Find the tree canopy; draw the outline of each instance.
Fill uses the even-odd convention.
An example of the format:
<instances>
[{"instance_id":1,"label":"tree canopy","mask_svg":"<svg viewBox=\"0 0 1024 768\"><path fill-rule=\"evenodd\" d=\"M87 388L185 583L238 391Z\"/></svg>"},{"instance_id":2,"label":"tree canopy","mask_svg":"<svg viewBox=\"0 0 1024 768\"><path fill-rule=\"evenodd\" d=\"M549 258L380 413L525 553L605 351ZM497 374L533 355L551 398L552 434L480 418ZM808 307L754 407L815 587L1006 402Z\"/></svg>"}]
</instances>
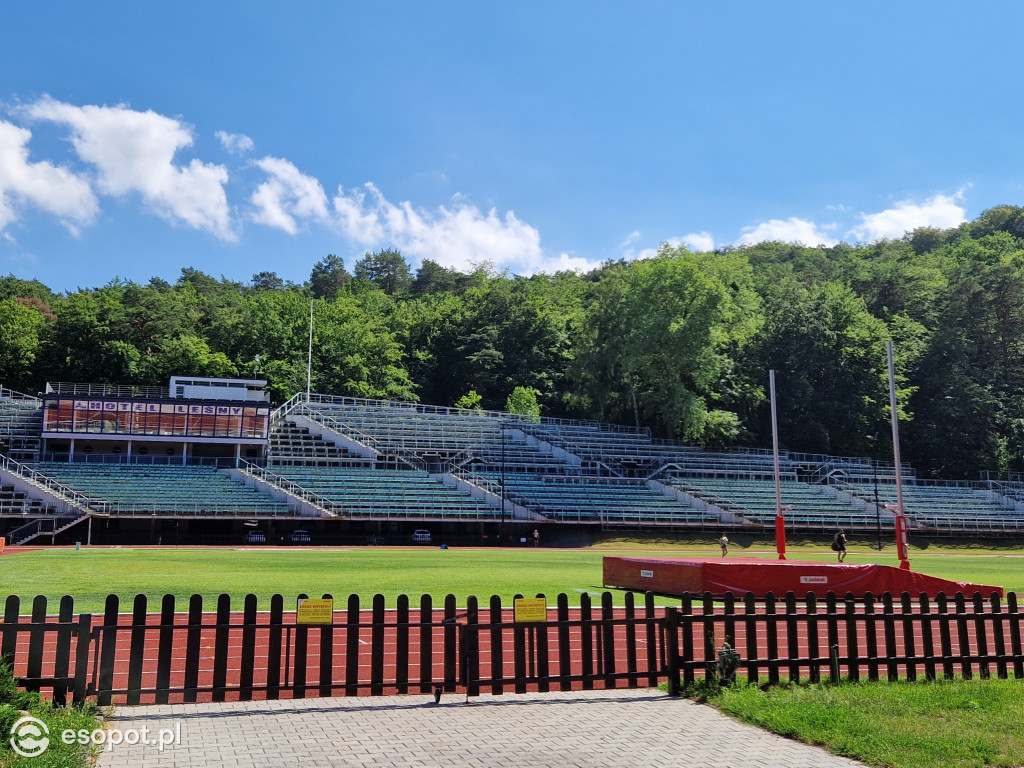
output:
<instances>
[{"instance_id":1,"label":"tree canopy","mask_svg":"<svg viewBox=\"0 0 1024 768\"><path fill-rule=\"evenodd\" d=\"M258 371L279 402L305 388L311 302L313 310L312 386L318 391L360 397L417 400L434 404L615 421L650 428L656 434L710 445L771 445L767 392L768 369L776 370L781 443L789 450L874 456L890 420L884 343L895 344L903 455L925 475L974 478L981 471L1024 471L1024 208L999 206L952 230L918 229L896 241L814 248L774 242L702 253L664 245L653 258L607 263L584 276L572 272L526 277L495 273L486 262L464 272L426 259L414 273L402 253L392 249L363 255L348 273L343 259L332 253L314 263L307 283L294 285L265 269L244 284L186 267L174 284L155 278L143 286L115 278L105 285L56 295L40 281L0 276L0 383L14 389L35 393L48 381L165 384L169 374L248 376Z\"/></svg>"}]
</instances>

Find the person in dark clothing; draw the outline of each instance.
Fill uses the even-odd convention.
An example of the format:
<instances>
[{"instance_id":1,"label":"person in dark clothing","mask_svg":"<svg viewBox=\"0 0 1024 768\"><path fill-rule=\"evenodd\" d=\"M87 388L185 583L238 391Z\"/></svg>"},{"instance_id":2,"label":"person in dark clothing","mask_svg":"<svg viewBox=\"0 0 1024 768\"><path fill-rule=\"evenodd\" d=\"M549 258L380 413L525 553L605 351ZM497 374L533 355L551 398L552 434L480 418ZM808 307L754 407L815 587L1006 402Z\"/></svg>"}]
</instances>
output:
<instances>
[{"instance_id":1,"label":"person in dark clothing","mask_svg":"<svg viewBox=\"0 0 1024 768\"><path fill-rule=\"evenodd\" d=\"M846 541L847 541L844 530L840 529L834 537L831 548L837 553L839 563L844 562L847 553L846 546Z\"/></svg>"}]
</instances>

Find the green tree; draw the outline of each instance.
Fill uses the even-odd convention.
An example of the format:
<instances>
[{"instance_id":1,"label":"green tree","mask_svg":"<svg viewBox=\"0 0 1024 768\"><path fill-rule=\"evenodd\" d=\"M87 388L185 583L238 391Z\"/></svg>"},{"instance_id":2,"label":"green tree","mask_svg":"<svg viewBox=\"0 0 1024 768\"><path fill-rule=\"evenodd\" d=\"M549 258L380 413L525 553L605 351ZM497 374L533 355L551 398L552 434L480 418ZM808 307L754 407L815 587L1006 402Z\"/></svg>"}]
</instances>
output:
<instances>
[{"instance_id":1,"label":"green tree","mask_svg":"<svg viewBox=\"0 0 1024 768\"><path fill-rule=\"evenodd\" d=\"M354 275L356 279L371 283L390 296L401 295L408 292L412 280L409 266L405 259L399 251L394 249L386 249L372 254L368 253L354 265Z\"/></svg>"},{"instance_id":2,"label":"green tree","mask_svg":"<svg viewBox=\"0 0 1024 768\"><path fill-rule=\"evenodd\" d=\"M333 254L329 254L323 259L317 262L313 267L310 278L310 287L313 297L318 298L333 299L348 283L352 279L350 274L345 269L343 259Z\"/></svg>"},{"instance_id":3,"label":"green tree","mask_svg":"<svg viewBox=\"0 0 1024 768\"><path fill-rule=\"evenodd\" d=\"M505 409L508 413L523 416L525 421L539 422L541 411L537 399L538 392L535 388L516 386L506 400Z\"/></svg>"}]
</instances>

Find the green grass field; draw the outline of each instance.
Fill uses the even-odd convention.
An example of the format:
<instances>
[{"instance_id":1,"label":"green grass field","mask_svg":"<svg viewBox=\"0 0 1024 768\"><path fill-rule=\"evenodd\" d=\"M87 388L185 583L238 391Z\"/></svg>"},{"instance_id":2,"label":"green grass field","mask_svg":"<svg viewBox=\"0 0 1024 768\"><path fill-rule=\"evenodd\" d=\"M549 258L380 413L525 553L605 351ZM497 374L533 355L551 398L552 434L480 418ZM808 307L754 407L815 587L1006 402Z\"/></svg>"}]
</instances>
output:
<instances>
[{"instance_id":1,"label":"green grass field","mask_svg":"<svg viewBox=\"0 0 1024 768\"><path fill-rule=\"evenodd\" d=\"M107 594L117 594L125 607L140 592L156 603L168 592L181 599L200 593L206 602L226 592L238 606L244 594L255 593L263 610L274 593L282 594L288 602L302 592L314 597L328 593L340 599L356 594L366 603L376 594L384 594L390 608L401 593L415 600L428 593L438 602L451 593L462 603L471 594L485 601L495 594L508 601L516 594L553 596L565 591L574 605L582 592L602 593L602 557L606 554L659 556L713 555L710 546L672 548L620 541L583 549L463 549L413 548L165 549L125 548L44 549L0 556L0 599L14 593L23 599L23 611L29 612L32 597L41 594L52 600L52 611L61 595L72 594L78 611L100 612ZM1024 592L1024 555L1009 551L933 551L912 553L912 565L917 571L949 579L1002 586L1008 591ZM817 544L790 547L789 559L832 561L835 557ZM895 555L854 548L846 561L897 564ZM735 555L775 558L770 549L751 546ZM616 603L621 604L623 592L613 591ZM665 597L660 604L675 602Z\"/></svg>"}]
</instances>

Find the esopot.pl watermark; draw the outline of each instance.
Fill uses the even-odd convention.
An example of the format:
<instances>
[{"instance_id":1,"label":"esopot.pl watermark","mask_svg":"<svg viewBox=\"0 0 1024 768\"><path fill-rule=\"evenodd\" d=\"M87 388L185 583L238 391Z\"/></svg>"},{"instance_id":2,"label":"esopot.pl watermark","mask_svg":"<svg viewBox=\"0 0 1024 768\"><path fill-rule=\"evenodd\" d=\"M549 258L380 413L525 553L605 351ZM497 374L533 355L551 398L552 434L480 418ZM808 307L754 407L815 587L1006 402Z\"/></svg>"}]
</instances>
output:
<instances>
[{"instance_id":1,"label":"esopot.pl watermark","mask_svg":"<svg viewBox=\"0 0 1024 768\"><path fill-rule=\"evenodd\" d=\"M181 744L181 724L177 721L172 727L156 729L144 725L137 729L63 729L57 737L62 742L69 745L73 744L102 746L108 751L121 744L155 747L160 753L167 747L177 746ZM22 757L36 757L42 755L51 744L52 737L46 723L32 716L24 716L12 724L10 742L13 750Z\"/></svg>"}]
</instances>

